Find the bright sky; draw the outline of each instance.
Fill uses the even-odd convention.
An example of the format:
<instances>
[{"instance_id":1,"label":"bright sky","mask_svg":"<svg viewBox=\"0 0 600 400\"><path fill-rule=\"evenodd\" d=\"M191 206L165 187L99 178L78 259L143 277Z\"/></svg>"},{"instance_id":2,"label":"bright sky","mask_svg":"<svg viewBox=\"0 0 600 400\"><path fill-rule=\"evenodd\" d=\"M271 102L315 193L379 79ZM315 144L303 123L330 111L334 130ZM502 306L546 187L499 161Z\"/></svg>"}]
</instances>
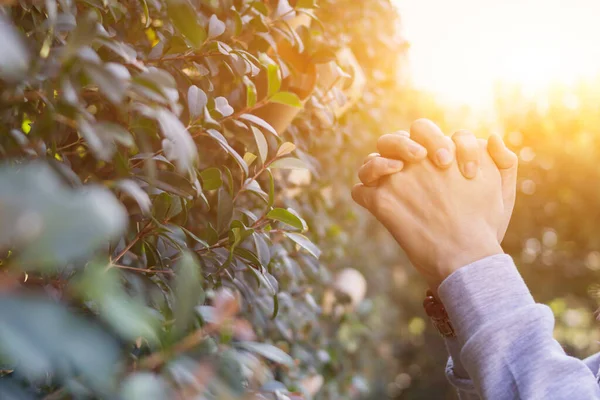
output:
<instances>
[{"instance_id":1,"label":"bright sky","mask_svg":"<svg viewBox=\"0 0 600 400\"><path fill-rule=\"evenodd\" d=\"M527 90L535 92L546 87L553 82L569 83L578 78L600 73L600 0L394 0L398 6L403 20L404 34L411 43L410 56L414 80L417 85L438 94L441 99L457 104L464 103L474 106L487 106L491 101L495 81L505 81L519 83Z\"/></svg>"}]
</instances>

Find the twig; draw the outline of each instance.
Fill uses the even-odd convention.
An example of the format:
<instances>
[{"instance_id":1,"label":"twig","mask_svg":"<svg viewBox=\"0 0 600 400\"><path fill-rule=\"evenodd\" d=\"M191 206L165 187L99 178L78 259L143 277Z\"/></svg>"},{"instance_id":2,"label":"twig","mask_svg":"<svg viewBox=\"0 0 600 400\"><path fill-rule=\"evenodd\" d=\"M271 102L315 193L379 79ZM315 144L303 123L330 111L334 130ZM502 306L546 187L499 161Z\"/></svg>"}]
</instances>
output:
<instances>
[{"instance_id":1,"label":"twig","mask_svg":"<svg viewBox=\"0 0 600 400\"><path fill-rule=\"evenodd\" d=\"M221 327L217 324L210 324L205 329L201 328L192 333L173 346L171 349L154 353L140 360L138 367L142 369L146 369L155 370L167 361L171 356L180 354L200 344L205 337L216 331Z\"/></svg>"},{"instance_id":2,"label":"twig","mask_svg":"<svg viewBox=\"0 0 600 400\"><path fill-rule=\"evenodd\" d=\"M151 223L149 222L146 226L139 231L131 242L113 259L111 260L111 264L114 264L120 260L137 242L140 239L146 234L150 232L151 229L147 229L150 227Z\"/></svg>"},{"instance_id":3,"label":"twig","mask_svg":"<svg viewBox=\"0 0 600 400\"><path fill-rule=\"evenodd\" d=\"M110 263L109 268L116 268L121 269L130 270L138 272L155 273L173 274L175 273L171 270L161 270L145 269L128 266L121 265L115 264L111 264Z\"/></svg>"}]
</instances>

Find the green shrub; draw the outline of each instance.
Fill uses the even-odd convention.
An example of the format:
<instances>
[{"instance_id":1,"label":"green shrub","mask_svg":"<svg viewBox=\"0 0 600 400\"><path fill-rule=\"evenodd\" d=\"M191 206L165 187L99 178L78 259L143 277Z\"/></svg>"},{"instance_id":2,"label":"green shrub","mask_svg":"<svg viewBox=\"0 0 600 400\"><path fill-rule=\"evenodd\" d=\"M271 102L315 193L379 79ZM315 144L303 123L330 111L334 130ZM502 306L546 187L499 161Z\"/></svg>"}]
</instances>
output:
<instances>
[{"instance_id":1,"label":"green shrub","mask_svg":"<svg viewBox=\"0 0 600 400\"><path fill-rule=\"evenodd\" d=\"M234 0L189 2L185 0L53 0L29 2L24 0L3 8L0 15L0 117L2 121L0 185L0 258L0 398L113 398L136 399L193 398L298 398L354 398L380 392L396 371L391 341L397 310L389 304L387 271L375 268L397 257L386 234L351 206L348 191L358 164L378 133L402 127L397 67L405 45L396 33L397 15L388 1L325 0L269 1ZM332 85L323 71L342 49L351 48L366 74L367 84L361 103L340 119L334 111L345 103L345 86ZM348 267L361 269L377 290L366 302L334 278L337 271ZM333 81L357 82L346 68L334 69ZM296 109L301 112L292 125L288 124Z\"/></svg>"}]
</instances>

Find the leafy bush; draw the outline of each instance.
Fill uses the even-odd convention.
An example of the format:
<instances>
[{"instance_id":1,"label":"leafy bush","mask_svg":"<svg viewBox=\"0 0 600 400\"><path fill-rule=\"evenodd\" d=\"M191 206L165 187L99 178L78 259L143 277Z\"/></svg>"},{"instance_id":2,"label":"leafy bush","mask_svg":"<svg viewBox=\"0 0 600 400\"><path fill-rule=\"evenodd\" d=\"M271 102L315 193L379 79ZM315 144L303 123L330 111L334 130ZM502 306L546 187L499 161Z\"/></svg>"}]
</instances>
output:
<instances>
[{"instance_id":1,"label":"leafy bush","mask_svg":"<svg viewBox=\"0 0 600 400\"><path fill-rule=\"evenodd\" d=\"M44 2L20 2L3 8L0 17L0 117L3 122L0 150L4 163L0 169L1 272L0 279L0 398L118 398L131 399L194 398L353 398L380 393L397 372L391 339L398 310L390 304L387 270L375 268L397 257L386 234L350 206L348 191L356 166L377 134L401 126L399 102L398 63L404 44L396 33L397 15L388 1L323 0L271 1L234 0L191 2L184 0L144 0L116 1L48 0ZM359 106L342 116L345 101L354 100L361 71L334 66L348 50L359 59L368 84ZM364 302L364 277L354 270L336 271L351 267L367 272L370 286L382 289Z\"/></svg>"}]
</instances>

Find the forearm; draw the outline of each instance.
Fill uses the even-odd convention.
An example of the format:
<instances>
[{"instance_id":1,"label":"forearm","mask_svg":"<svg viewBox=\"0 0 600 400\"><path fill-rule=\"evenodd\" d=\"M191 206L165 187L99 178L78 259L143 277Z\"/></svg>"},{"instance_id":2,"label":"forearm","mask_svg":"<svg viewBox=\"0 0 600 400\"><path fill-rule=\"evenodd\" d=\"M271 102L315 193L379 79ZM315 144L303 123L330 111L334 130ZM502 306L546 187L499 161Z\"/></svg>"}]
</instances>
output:
<instances>
[{"instance_id":1,"label":"forearm","mask_svg":"<svg viewBox=\"0 0 600 400\"><path fill-rule=\"evenodd\" d=\"M581 361L566 355L560 346L552 337L554 320L551 311L545 306L535 303L510 258L503 254L481 260L460 269L445 280L439 287L439 295L445 306L457 332L457 347L462 347L459 355L465 370L483 399L516 399L520 398L535 399L600 399L600 392L594 376L586 365Z\"/></svg>"}]
</instances>

